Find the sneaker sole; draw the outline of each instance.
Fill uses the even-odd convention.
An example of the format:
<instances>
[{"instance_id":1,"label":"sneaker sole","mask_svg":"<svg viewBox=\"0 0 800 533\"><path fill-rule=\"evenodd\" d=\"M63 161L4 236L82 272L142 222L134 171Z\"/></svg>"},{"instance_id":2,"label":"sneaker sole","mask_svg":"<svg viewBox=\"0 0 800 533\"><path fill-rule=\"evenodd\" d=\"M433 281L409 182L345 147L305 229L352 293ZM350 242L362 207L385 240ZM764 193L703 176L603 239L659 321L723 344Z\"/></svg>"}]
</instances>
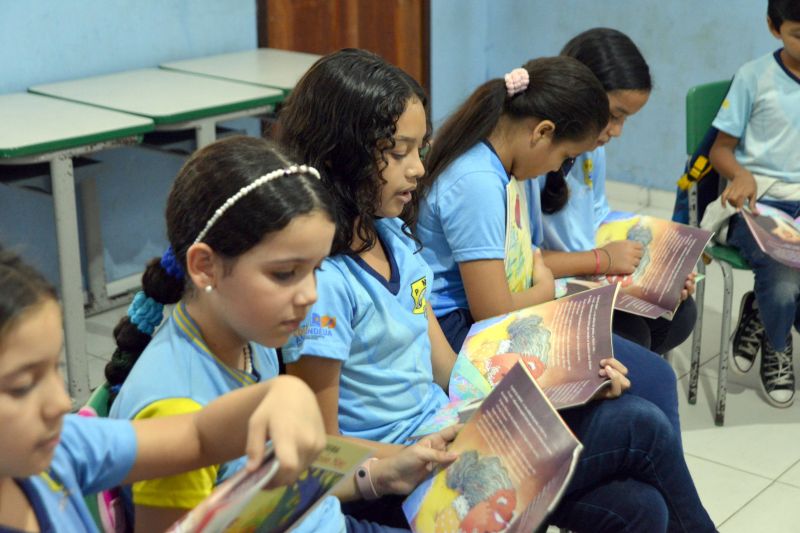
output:
<instances>
[{"instance_id":1,"label":"sneaker sole","mask_svg":"<svg viewBox=\"0 0 800 533\"><path fill-rule=\"evenodd\" d=\"M795 394L788 402L782 403L776 401L768 394L760 375L758 380L761 392L768 403L775 407L780 408L786 408L792 406L794 402Z\"/></svg>"}]
</instances>

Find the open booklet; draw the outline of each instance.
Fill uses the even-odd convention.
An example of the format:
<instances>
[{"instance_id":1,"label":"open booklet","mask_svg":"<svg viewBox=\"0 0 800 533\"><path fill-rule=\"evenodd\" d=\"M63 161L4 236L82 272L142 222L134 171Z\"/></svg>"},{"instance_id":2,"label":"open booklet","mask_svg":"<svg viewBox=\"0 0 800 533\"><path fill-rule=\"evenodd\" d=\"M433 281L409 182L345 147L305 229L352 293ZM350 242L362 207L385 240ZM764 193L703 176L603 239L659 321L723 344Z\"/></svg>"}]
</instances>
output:
<instances>
[{"instance_id":1,"label":"open booklet","mask_svg":"<svg viewBox=\"0 0 800 533\"><path fill-rule=\"evenodd\" d=\"M611 325L613 305L618 291L618 285L609 285L475 323L471 328L459 353L452 371L448 389L451 402L445 406L415 432L414 438L435 432L455 423L466 421L477 409L480 403L518 361L523 362L551 402L558 409L584 404L609 384L609 380L598 375L601 359L613 357Z\"/></svg>"},{"instance_id":2,"label":"open booklet","mask_svg":"<svg viewBox=\"0 0 800 533\"><path fill-rule=\"evenodd\" d=\"M171 527L167 533L242 533L247 532L270 533L284 532L300 523L317 504L344 478L352 473L372 452L372 448L328 436L325 449L293 485L265 489L278 470L278 462L268 444L264 460L258 469L249 473L242 470L216 488L210 496Z\"/></svg>"},{"instance_id":3,"label":"open booklet","mask_svg":"<svg viewBox=\"0 0 800 533\"><path fill-rule=\"evenodd\" d=\"M755 215L747 209L742 209L742 215L756 242L762 251L777 261L792 268L800 269L800 219L793 219L786 213L773 207L758 203L759 215Z\"/></svg>"},{"instance_id":4,"label":"open booklet","mask_svg":"<svg viewBox=\"0 0 800 533\"><path fill-rule=\"evenodd\" d=\"M537 529L557 504L573 472L582 447L536 383L527 366L519 363L512 367L462 429L448 449L458 454L458 459L446 468L437 470L405 500L403 509L413 531L421 533L451 531L531 532Z\"/></svg>"},{"instance_id":5,"label":"open booklet","mask_svg":"<svg viewBox=\"0 0 800 533\"><path fill-rule=\"evenodd\" d=\"M633 314L651 318L663 317L671 320L681 301L680 296L688 276L694 269L713 233L706 230L654 217L636 215L631 213L613 212L599 228L596 237L596 246L601 247L613 241L632 240L643 243L644 253L638 266L632 274L622 276L618 275L598 276L585 279L568 279L566 285L566 293L571 294L588 288L617 282L622 286L614 308Z\"/></svg>"}]
</instances>

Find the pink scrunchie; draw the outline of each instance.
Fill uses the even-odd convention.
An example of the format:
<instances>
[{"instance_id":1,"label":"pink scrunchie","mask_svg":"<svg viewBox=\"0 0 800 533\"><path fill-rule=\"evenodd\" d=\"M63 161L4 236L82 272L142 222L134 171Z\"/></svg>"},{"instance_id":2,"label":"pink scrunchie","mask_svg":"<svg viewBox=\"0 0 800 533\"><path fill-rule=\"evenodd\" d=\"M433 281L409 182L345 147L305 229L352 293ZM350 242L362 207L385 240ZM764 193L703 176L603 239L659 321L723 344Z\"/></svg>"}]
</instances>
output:
<instances>
[{"instance_id":1,"label":"pink scrunchie","mask_svg":"<svg viewBox=\"0 0 800 533\"><path fill-rule=\"evenodd\" d=\"M524 68L515 68L504 76L504 78L508 96L513 97L514 95L527 89L529 82L529 72Z\"/></svg>"}]
</instances>

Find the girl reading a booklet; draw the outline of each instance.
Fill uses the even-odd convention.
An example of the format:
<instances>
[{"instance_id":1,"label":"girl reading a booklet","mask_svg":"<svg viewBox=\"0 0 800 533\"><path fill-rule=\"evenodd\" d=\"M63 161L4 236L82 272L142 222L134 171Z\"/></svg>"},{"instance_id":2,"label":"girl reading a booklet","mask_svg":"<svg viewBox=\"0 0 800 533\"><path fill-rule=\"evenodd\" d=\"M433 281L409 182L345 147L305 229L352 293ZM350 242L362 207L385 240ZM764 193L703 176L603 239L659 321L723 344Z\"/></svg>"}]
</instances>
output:
<instances>
[{"instance_id":1,"label":"girl reading a booklet","mask_svg":"<svg viewBox=\"0 0 800 533\"><path fill-rule=\"evenodd\" d=\"M561 56L534 60L500 78L490 80L478 87L444 124L437 134L426 162L428 174L420 183L420 201L417 234L422 244L421 254L433 270L434 282L431 288L431 305L453 350L459 350L473 322L551 300L555 297L553 275L536 249L531 262L532 274L530 282L511 289L504 259L514 250L507 250L507 229L511 206L506 207L510 191L521 189L521 181L560 169L563 162L593 148L600 134L608 125L609 107L606 91L588 68L573 58ZM664 411L680 439L676 377L670 365L659 356L624 338L613 335L614 356L629 369L633 393L651 401ZM518 242L531 243L529 233Z\"/></svg>"},{"instance_id":2,"label":"girl reading a booklet","mask_svg":"<svg viewBox=\"0 0 800 533\"><path fill-rule=\"evenodd\" d=\"M150 262L143 276L143 288L115 330L117 349L105 371L115 396L110 413L111 417L140 420L194 412L223 394L273 379L279 373L275 347L282 346L316 300L315 272L330 250L334 233L329 196L314 168L292 163L267 140L233 136L212 144L193 154L180 171L169 195L166 211L168 237L171 245L164 256ZM136 531L162 530L209 495L214 487L242 468L244 457L178 475L136 483L125 489L126 502L133 501ZM425 475L428 463L441 458L435 442L429 441L422 445L399 450L392 458L372 466L378 483L388 479L411 485ZM346 522L335 498L327 498L300 526L298 531L342 532ZM155 332L163 318L163 305L175 304L165 323ZM342 497L358 497L354 486Z\"/></svg>"},{"instance_id":3,"label":"girl reading a booklet","mask_svg":"<svg viewBox=\"0 0 800 533\"><path fill-rule=\"evenodd\" d=\"M274 485L291 483L311 462L326 442L318 406L307 386L295 378L284 376L230 393L193 413L158 419L135 421L86 418L68 414L72 407L59 367L63 336L61 312L54 288L37 272L13 254L0 249L0 428L0 532L41 531L97 531L82 496L117 485L182 472L239 457L247 450L250 468L258 465L264 454L264 441L271 439L281 467Z\"/></svg>"},{"instance_id":4,"label":"girl reading a booklet","mask_svg":"<svg viewBox=\"0 0 800 533\"><path fill-rule=\"evenodd\" d=\"M626 119L638 112L647 103L652 87L649 67L639 50L626 34L607 28L593 28L576 36L565 45L560 54L578 59L589 68L601 83L609 99L609 121L598 137L593 149L579 155L569 169L552 173L534 180L525 180L529 203L532 234L536 234L536 226L541 227L543 248L545 263L557 277L607 274L628 275L635 271L645 252L641 244L633 239L614 241L598 249L595 243L596 231L610 212L605 190L606 176L605 144L622 134ZM665 318L650 319L620 311L615 312L613 325L616 333L659 354L663 354L681 344L693 331L696 318L696 307L690 295L694 290L694 273L687 280L682 303L670 321ZM529 200L541 194L541 201Z\"/></svg>"},{"instance_id":5,"label":"girl reading a booklet","mask_svg":"<svg viewBox=\"0 0 800 533\"><path fill-rule=\"evenodd\" d=\"M413 229L418 207L417 185L425 170L421 159L430 133L425 92L411 76L368 51L348 49L320 58L297 84L278 119L281 139L296 158L320 168L323 183L332 194L337 226L331 257L325 260L319 273L318 299L307 318L282 350L288 372L304 379L316 393L328 432L384 443L379 455L404 442L448 400L445 392L455 357L427 301L433 281L431 270L421 257ZM713 531L713 526L700 501L682 455L679 439L663 412L642 398L620 393L629 385L623 364L606 359L598 370L613 381L606 393L615 401L597 401L561 413L586 448L553 521L576 531ZM546 76L548 68L575 74L559 79L559 86L571 88L574 97L587 97L589 102L602 104L591 138L606 124L608 101L589 70L569 58L532 62L533 75ZM383 495L379 486L368 497L373 498ZM560 161L561 153L550 155L542 155Z\"/></svg>"}]
</instances>

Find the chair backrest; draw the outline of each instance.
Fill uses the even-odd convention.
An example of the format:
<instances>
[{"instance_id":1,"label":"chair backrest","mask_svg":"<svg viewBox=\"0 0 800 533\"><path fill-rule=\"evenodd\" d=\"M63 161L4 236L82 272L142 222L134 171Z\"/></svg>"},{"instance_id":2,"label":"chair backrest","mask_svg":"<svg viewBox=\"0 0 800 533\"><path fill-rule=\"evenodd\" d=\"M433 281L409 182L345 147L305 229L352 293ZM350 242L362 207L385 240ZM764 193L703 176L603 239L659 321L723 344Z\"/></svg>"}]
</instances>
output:
<instances>
[{"instance_id":1,"label":"chair backrest","mask_svg":"<svg viewBox=\"0 0 800 533\"><path fill-rule=\"evenodd\" d=\"M724 80L696 86L689 89L686 96L686 148L688 156L694 154L712 123L731 84L731 80Z\"/></svg>"}]
</instances>

